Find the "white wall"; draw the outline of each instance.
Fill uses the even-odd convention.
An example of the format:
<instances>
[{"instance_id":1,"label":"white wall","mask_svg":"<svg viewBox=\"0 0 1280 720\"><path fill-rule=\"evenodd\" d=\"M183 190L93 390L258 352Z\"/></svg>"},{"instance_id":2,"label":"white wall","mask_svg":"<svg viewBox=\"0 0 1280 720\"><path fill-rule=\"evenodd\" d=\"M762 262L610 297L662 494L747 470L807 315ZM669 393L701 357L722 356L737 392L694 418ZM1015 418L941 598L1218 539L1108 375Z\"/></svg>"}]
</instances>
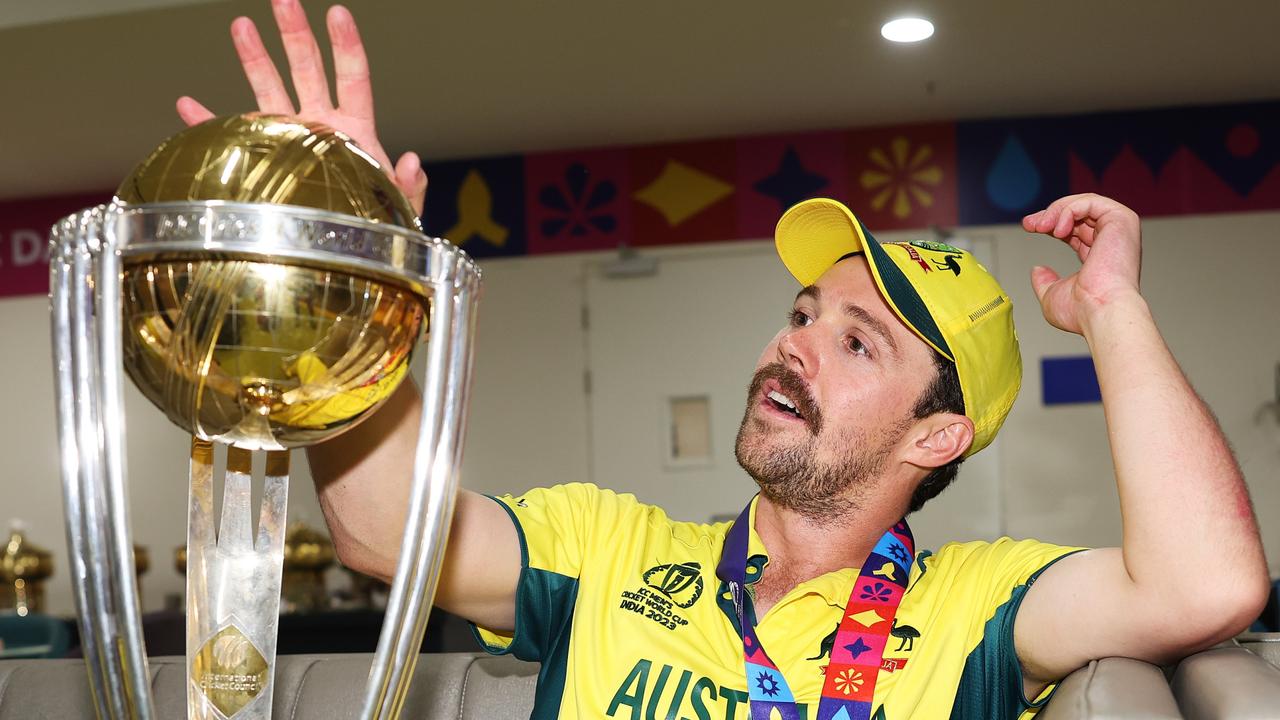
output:
<instances>
[{"instance_id":1,"label":"white wall","mask_svg":"<svg viewBox=\"0 0 1280 720\"><path fill-rule=\"evenodd\" d=\"M478 334L476 378L463 481L470 488L493 494L569 480L594 479L679 511L682 497L669 485L615 486L606 448L591 449L589 426L617 423L617 418L591 415L583 383L589 341L580 321L587 277L606 256L596 254L495 260L484 263L485 283ZM1144 288L1171 347L1195 385L1216 412L1234 446L1250 484L1274 574L1280 573L1280 424L1258 413L1274 395L1274 371L1280 359L1280 284L1272 277L1280 266L1280 212L1146 221ZM964 234L992 242L996 258L993 269L1012 296L1026 365L1023 388L998 445L1002 529L1011 535L1093 546L1115 544L1120 540L1120 521L1100 405L1043 408L1040 404L1039 357L1085 352L1084 342L1044 324L1026 278L1033 264L1072 268L1071 254L1055 242L1003 226L967 229ZM58 476L46 299L0 300L0 396L7 402L0 421L0 521L19 516L28 522L30 539L55 551L56 574L49 592L52 612L71 612ZM157 609L166 593L182 592L182 580L172 568L172 549L185 541L186 439L130 387L126 399L134 538L152 552L152 570L144 580L144 606ZM689 288L688 305L734 301L731 293L776 284L781 265L765 264L756 276L735 277ZM768 251L766 242L654 251L669 265L713 253L757 256ZM299 455L291 500L290 517L318 524L321 518ZM762 345L780 323L790 297L782 297L776 313L760 318ZM597 307L592 314L640 320L646 307ZM722 362L728 374L755 361L726 349ZM714 446L728 447L737 426L718 422ZM744 500L750 483L735 477L723 493ZM658 353L656 361L679 363L676 353ZM964 473L949 494L966 492Z\"/></svg>"},{"instance_id":2,"label":"white wall","mask_svg":"<svg viewBox=\"0 0 1280 720\"><path fill-rule=\"evenodd\" d=\"M1243 467L1261 523L1273 575L1280 569L1280 428L1274 416L1259 419L1260 408L1275 399L1275 369L1280 360L1280 284L1273 275L1280 262L1280 212L1145 221L1143 289L1170 348L1199 393L1216 413ZM1045 323L1026 279L1033 264L1050 264L1062 270L1074 262L1064 247L1046 253L1048 240L1034 239L1013 228L993 229L999 239L1000 279L1011 294L1024 355L1024 389L1004 432L1002 467L1006 482L1009 532L1016 536L1036 536L1049 541L1100 545L1120 542L1120 519L1101 405L1041 407L1039 356L1085 352L1083 340L1056 330Z\"/></svg>"}]
</instances>

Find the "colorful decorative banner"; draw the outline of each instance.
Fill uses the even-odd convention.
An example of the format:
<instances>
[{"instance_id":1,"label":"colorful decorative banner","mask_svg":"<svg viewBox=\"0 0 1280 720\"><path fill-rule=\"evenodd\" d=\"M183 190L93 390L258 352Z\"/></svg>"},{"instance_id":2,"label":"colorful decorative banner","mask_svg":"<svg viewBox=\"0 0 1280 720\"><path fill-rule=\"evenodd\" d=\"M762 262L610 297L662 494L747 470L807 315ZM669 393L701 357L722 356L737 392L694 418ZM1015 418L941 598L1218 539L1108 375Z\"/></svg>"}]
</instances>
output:
<instances>
[{"instance_id":1,"label":"colorful decorative banner","mask_svg":"<svg viewBox=\"0 0 1280 720\"><path fill-rule=\"evenodd\" d=\"M1022 216L1067 193L1096 192L1116 198L1144 216L1232 212L1280 208L1280 102L1061 117L957 123L959 221L961 225L1018 222Z\"/></svg>"},{"instance_id":2,"label":"colorful decorative banner","mask_svg":"<svg viewBox=\"0 0 1280 720\"><path fill-rule=\"evenodd\" d=\"M524 160L519 155L433 164L430 168L429 185L423 219L424 226L434 228L433 234L448 238L476 258L527 254L524 196Z\"/></svg>"},{"instance_id":3,"label":"colorful decorative banner","mask_svg":"<svg viewBox=\"0 0 1280 720\"><path fill-rule=\"evenodd\" d=\"M922 228L933 226L952 227L956 225L957 213L955 127L951 123L853 131L847 133L846 140L850 195L846 201L866 226L874 231Z\"/></svg>"},{"instance_id":4,"label":"colorful decorative banner","mask_svg":"<svg viewBox=\"0 0 1280 720\"><path fill-rule=\"evenodd\" d=\"M1145 217L1280 209L1280 101L1222 106L932 124L771 135L622 148L580 150L428 163L430 185L423 223L428 233L448 238L479 258L767 238L784 209L806 198L829 195L848 203L872 231L1012 223L1063 194L1092 191L1116 197ZM106 194L0 202L0 296L46 293L45 240L49 225L64 214L104 201Z\"/></svg>"},{"instance_id":5,"label":"colorful decorative banner","mask_svg":"<svg viewBox=\"0 0 1280 720\"><path fill-rule=\"evenodd\" d=\"M843 132L834 131L805 134L765 136L737 140L737 191L735 195L738 238L761 238L770 237L778 219L786 209L803 200L821 196L848 197L847 172L845 162L845 136Z\"/></svg>"},{"instance_id":6,"label":"colorful decorative banner","mask_svg":"<svg viewBox=\"0 0 1280 720\"><path fill-rule=\"evenodd\" d=\"M577 152L549 153L526 156L524 162L525 191L523 200L526 210L529 254L608 249L631 243L632 233L630 191L631 187L626 150L590 150ZM428 228L429 233L436 233L436 228Z\"/></svg>"},{"instance_id":7,"label":"colorful decorative banner","mask_svg":"<svg viewBox=\"0 0 1280 720\"><path fill-rule=\"evenodd\" d=\"M734 201L736 178L736 147L732 141L713 141L632 148L628 154L633 190L631 197L633 207L634 241L635 245L657 245L723 241L738 238Z\"/></svg>"}]
</instances>

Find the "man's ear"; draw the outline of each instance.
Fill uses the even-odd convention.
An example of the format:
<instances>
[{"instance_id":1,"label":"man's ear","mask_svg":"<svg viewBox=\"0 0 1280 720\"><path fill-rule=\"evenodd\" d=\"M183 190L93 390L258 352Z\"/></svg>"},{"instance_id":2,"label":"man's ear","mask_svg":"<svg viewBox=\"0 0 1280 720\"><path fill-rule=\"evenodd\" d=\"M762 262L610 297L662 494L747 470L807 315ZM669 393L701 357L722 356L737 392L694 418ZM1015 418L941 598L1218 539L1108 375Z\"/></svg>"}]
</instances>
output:
<instances>
[{"instance_id":1,"label":"man's ear","mask_svg":"<svg viewBox=\"0 0 1280 720\"><path fill-rule=\"evenodd\" d=\"M940 467L963 455L973 443L974 429L972 421L967 416L951 413L937 413L919 421L913 434L915 439L907 450L907 461L920 467L930 469Z\"/></svg>"}]
</instances>

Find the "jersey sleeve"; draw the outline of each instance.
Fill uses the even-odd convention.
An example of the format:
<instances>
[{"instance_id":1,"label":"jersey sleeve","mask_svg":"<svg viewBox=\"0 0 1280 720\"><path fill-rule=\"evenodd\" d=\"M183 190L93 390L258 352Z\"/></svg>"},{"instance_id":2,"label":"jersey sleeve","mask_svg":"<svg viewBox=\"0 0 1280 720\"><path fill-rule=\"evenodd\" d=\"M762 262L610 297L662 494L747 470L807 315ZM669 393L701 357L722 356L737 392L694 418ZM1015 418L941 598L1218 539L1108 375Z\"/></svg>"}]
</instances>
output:
<instances>
[{"instance_id":1,"label":"jersey sleeve","mask_svg":"<svg viewBox=\"0 0 1280 720\"><path fill-rule=\"evenodd\" d=\"M550 654L566 646L571 628L579 584L584 568L591 562L596 536L616 522L631 498L602 490L591 484L576 483L531 490L519 496L507 495L491 498L504 508L516 528L521 548L521 570L517 587L514 633L506 634L473 625L473 630L484 649L493 654L511 654L523 660L545 662Z\"/></svg>"},{"instance_id":2,"label":"jersey sleeve","mask_svg":"<svg viewBox=\"0 0 1280 720\"><path fill-rule=\"evenodd\" d=\"M1049 700L1056 686L1051 686L1034 699L1024 697L1022 669L1014 645L1014 625L1018 609L1026 593L1043 571L1060 559L1084 549L1043 543L1033 540L1016 541L1004 537L993 543L968 543L939 550L939 564L953 566L942 571L955 574L951 591L967 599L968 647L972 648L966 658L951 718L1029 718Z\"/></svg>"}]
</instances>

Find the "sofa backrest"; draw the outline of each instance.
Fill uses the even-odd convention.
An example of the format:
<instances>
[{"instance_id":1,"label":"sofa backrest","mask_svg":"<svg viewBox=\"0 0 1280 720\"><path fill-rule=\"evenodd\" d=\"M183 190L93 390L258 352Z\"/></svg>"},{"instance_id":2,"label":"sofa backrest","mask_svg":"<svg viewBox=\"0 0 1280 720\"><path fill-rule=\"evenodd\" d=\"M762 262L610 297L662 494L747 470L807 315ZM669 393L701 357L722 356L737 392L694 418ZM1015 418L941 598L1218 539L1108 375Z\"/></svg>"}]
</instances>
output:
<instances>
[{"instance_id":1,"label":"sofa backrest","mask_svg":"<svg viewBox=\"0 0 1280 720\"><path fill-rule=\"evenodd\" d=\"M1280 669L1280 631L1271 633L1246 633L1240 636L1237 640L1241 646L1266 660Z\"/></svg>"},{"instance_id":2,"label":"sofa backrest","mask_svg":"<svg viewBox=\"0 0 1280 720\"><path fill-rule=\"evenodd\" d=\"M538 666L510 658L467 653L420 655L402 717L406 720L500 720L530 717ZM272 715L276 719L347 720L357 717L373 655L365 654L278 656ZM0 720L64 720L94 717L84 662L78 659L50 660L0 661ZM185 659L181 657L150 658L151 683L159 719L185 720Z\"/></svg>"},{"instance_id":3,"label":"sofa backrest","mask_svg":"<svg viewBox=\"0 0 1280 720\"><path fill-rule=\"evenodd\" d=\"M1233 641L1188 657L1179 663L1172 680L1172 688L1181 710L1188 720L1215 720L1221 718L1240 720L1274 720L1280 716L1280 668L1250 650L1259 643L1243 644ZM1271 643L1266 643L1266 650L1271 651Z\"/></svg>"},{"instance_id":4,"label":"sofa backrest","mask_svg":"<svg viewBox=\"0 0 1280 720\"><path fill-rule=\"evenodd\" d=\"M524 720L531 716L538 666L511 658L469 653L440 653L420 656L402 717L406 720ZM1042 720L1096 720L1124 718L1151 720L1177 720L1181 716L1162 670L1148 664L1118 657L1094 662L1065 679L1051 702L1038 717ZM287 655L278 657L272 716L278 720L348 720L357 716L372 658L371 654L333 654L325 655ZM62 720L93 717L86 671L82 659L0 661L0 720ZM159 657L150 659L151 683L159 719L185 720L185 660L181 657Z\"/></svg>"}]
</instances>

